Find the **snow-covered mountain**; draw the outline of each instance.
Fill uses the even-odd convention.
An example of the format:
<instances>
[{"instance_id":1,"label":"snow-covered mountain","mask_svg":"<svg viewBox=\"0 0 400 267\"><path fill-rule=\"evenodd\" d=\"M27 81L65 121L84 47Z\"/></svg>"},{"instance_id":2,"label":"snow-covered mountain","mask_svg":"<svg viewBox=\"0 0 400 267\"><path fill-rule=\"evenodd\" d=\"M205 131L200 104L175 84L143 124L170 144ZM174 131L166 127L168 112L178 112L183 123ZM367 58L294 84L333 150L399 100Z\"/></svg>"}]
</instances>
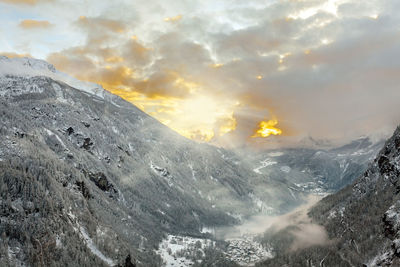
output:
<instances>
[{"instance_id":1,"label":"snow-covered mountain","mask_svg":"<svg viewBox=\"0 0 400 267\"><path fill-rule=\"evenodd\" d=\"M264 262L258 266L395 266L400 266L400 186L399 182L400 176L400 126L385 144L377 156L369 165L366 171L352 184L340 191L325 198L312 208L309 214L313 221L324 226L331 241L323 245L315 246L298 251L287 251L274 259ZM290 229L286 229L273 238L291 240L286 236L290 235Z\"/></svg>"},{"instance_id":2,"label":"snow-covered mountain","mask_svg":"<svg viewBox=\"0 0 400 267\"><path fill-rule=\"evenodd\" d=\"M361 139L340 148L328 150L312 149L291 149L268 151L253 155L243 154L188 140L168 128L130 103L94 84L80 81L56 70L53 66L44 61L27 58L0 58L0 266L160 266L163 260L159 254L170 260L176 257L168 254L168 247L161 247L167 240L181 243L171 245L175 248L192 245L190 259L176 258L184 262L200 264L196 259L212 262L218 261L225 266L235 266L229 257L216 253L227 245L223 243L219 249L214 249L218 242L211 241L213 228L231 226L252 215L281 214L302 203L309 193L332 191L349 183L366 168L366 162L374 156L380 144ZM192 247L199 241L200 252ZM213 244L211 249L203 248L203 244Z\"/></svg>"},{"instance_id":3,"label":"snow-covered mountain","mask_svg":"<svg viewBox=\"0 0 400 267\"><path fill-rule=\"evenodd\" d=\"M247 158L253 167L253 171L261 175L266 175L271 178L276 180L283 179L293 182L297 187L292 189L313 193L322 194L335 192L351 183L365 171L368 165L374 158L384 144L384 141L372 141L367 137L362 137L340 147L328 149L314 148L299 148L272 150L258 152L240 151L247 156Z\"/></svg>"},{"instance_id":4,"label":"snow-covered mountain","mask_svg":"<svg viewBox=\"0 0 400 267\"><path fill-rule=\"evenodd\" d=\"M102 86L97 84L83 81L77 79L65 73L56 70L54 66L43 60L36 59L24 57L22 58L9 58L5 56L0 56L0 76L17 76L28 77L43 76L48 77L56 81L64 82L70 86L86 92L92 94L96 95L99 97L104 97L105 90Z\"/></svg>"},{"instance_id":5,"label":"snow-covered mountain","mask_svg":"<svg viewBox=\"0 0 400 267\"><path fill-rule=\"evenodd\" d=\"M1 137L0 150L0 238L1 265L37 266L42 265L63 266L68 263L83 266L107 266L135 262L140 266L159 266L162 260L155 252L158 245L166 234L203 237L211 235L202 229L235 224L242 218L261 212L268 213L278 213L287 210L301 202L304 192L292 192L289 188L295 186L288 181L274 180L253 172L251 166L241 161L237 155L229 151L204 144L198 144L179 135L141 111L133 105L97 86L81 82L57 71L44 61L25 58L21 59L10 59L2 57L0 61L0 133Z\"/></svg>"}]
</instances>

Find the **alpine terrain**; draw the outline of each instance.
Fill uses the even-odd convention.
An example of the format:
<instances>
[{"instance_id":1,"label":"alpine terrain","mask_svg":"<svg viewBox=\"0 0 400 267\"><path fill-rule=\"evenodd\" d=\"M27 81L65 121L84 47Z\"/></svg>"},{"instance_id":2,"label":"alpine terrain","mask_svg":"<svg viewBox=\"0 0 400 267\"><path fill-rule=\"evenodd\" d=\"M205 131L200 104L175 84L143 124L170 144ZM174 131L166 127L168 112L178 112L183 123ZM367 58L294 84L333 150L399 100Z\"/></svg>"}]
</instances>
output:
<instances>
[{"instance_id":1,"label":"alpine terrain","mask_svg":"<svg viewBox=\"0 0 400 267\"><path fill-rule=\"evenodd\" d=\"M283 248L280 255L258 266L400 266L400 194L399 178L400 174L400 128L397 128L393 135L386 143L373 162L370 163L366 171L352 184L335 194L326 197L310 210L309 215L314 222L324 226L327 231L331 241L322 246L317 246L295 251L290 251ZM286 228L271 236L267 234L269 242L273 238L277 243L282 242L288 245L293 240L292 229Z\"/></svg>"},{"instance_id":2,"label":"alpine terrain","mask_svg":"<svg viewBox=\"0 0 400 267\"><path fill-rule=\"evenodd\" d=\"M112 95L97 85L80 82L58 71L46 62L27 58L15 59L0 57L0 130L1 138L0 149L1 227L1 265L36 266L107 266L118 265L159 266L163 260L154 252L167 233L203 237L210 235L205 229L234 224L241 218L261 212L272 213L287 210L301 200L303 192L295 192L295 200L289 187L297 187L287 180L275 180L253 172L251 166L242 162L234 153L205 144L199 144L182 137L118 96Z\"/></svg>"},{"instance_id":3,"label":"alpine terrain","mask_svg":"<svg viewBox=\"0 0 400 267\"><path fill-rule=\"evenodd\" d=\"M261 264L267 266L317 266L354 266L396 263L400 241L398 213L400 209L398 197L399 187L400 130L388 141L373 163L369 163L383 144L364 137L337 148L299 148L254 152L239 150L229 150L188 140L165 126L130 103L94 84L80 81L58 71L50 64L37 59L0 57L0 266L208 266L229 266ZM219 237L215 233L227 227L241 224L256 215L271 216L283 214L304 203L310 194L325 195L343 188L339 193L328 196L315 206L309 213L313 221L324 226L333 241L326 245L296 251L281 249L290 243L290 234L284 229L280 232L257 237L247 235L237 238Z\"/></svg>"}]
</instances>

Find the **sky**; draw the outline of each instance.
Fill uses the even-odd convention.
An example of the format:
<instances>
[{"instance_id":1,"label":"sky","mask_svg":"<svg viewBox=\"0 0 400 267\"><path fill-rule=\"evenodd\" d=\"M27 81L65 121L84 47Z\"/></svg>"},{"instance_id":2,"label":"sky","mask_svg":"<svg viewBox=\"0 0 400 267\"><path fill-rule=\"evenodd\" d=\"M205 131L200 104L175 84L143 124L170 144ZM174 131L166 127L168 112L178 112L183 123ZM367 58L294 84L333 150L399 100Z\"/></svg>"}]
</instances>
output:
<instances>
[{"instance_id":1,"label":"sky","mask_svg":"<svg viewBox=\"0 0 400 267\"><path fill-rule=\"evenodd\" d=\"M0 0L0 54L11 57L28 56L46 60L58 69L82 80L99 83L106 89L124 98L179 133L192 139L224 146L259 145L274 143L283 144L295 143L310 137L341 143L366 135L388 136L400 122L400 15L400 0L246 0L120 0L110 1L86 0Z\"/></svg>"}]
</instances>

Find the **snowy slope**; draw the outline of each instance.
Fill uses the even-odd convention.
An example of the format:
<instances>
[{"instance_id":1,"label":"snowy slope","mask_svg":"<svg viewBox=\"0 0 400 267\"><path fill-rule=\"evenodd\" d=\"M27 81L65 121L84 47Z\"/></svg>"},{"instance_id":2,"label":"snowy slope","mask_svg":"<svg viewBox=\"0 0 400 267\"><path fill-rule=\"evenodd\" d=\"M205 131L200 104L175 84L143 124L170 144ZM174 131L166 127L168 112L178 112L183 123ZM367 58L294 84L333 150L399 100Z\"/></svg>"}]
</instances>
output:
<instances>
[{"instance_id":1,"label":"snowy slope","mask_svg":"<svg viewBox=\"0 0 400 267\"><path fill-rule=\"evenodd\" d=\"M93 83L81 81L55 69L55 67L43 60L36 59L24 57L22 58L9 58L5 56L0 56L0 78L8 75L15 76L29 77L42 76L48 77L54 80L63 82L75 88L100 97L104 98L104 88L100 85Z\"/></svg>"},{"instance_id":2,"label":"snowy slope","mask_svg":"<svg viewBox=\"0 0 400 267\"><path fill-rule=\"evenodd\" d=\"M201 229L235 224L240 218L263 212L280 212L297 205L303 195L300 191L293 194L288 188L296 186L288 182L275 181L253 172L251 167L245 163L233 152L194 142L183 137L121 98L101 89L101 93L95 90L96 86L78 81L59 72L46 62L25 58L12 60L2 56L0 63L0 168L0 237L4 232L6 237L0 241L0 265L8 266L20 261L27 265L64 266L67 261L79 266L106 266L132 259L139 266L158 266L162 260L154 251L167 234L203 237L210 236Z\"/></svg>"},{"instance_id":3,"label":"snowy slope","mask_svg":"<svg viewBox=\"0 0 400 267\"><path fill-rule=\"evenodd\" d=\"M309 214L312 219L325 227L332 242L322 246L312 247L299 251L286 253L266 262L259 266L312 266L317 263L321 266L400 266L400 140L400 126L385 144L373 161L369 163L368 168L353 183L342 190L323 199L310 210ZM282 232L282 236L288 232Z\"/></svg>"}]
</instances>

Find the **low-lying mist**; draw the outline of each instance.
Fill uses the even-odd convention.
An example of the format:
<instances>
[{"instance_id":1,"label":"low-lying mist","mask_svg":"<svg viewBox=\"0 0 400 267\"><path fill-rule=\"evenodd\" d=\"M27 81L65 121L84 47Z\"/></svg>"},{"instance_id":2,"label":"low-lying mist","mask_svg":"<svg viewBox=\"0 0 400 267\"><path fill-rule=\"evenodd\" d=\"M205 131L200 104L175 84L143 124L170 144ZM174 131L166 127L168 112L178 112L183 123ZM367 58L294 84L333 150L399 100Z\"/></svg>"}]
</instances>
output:
<instances>
[{"instance_id":1,"label":"low-lying mist","mask_svg":"<svg viewBox=\"0 0 400 267\"><path fill-rule=\"evenodd\" d=\"M281 231L283 231L292 236L293 240L286 250L292 251L309 247L315 245L324 245L330 242L326 231L323 226L313 223L307 214L310 208L320 200L321 196L310 195L307 199L306 203L298 207L294 210L288 213L278 216L262 215L254 216L244 222L240 225L232 227L222 228L216 229L215 234L217 238L224 239L240 238L244 235L260 235L266 233L271 237Z\"/></svg>"}]
</instances>

